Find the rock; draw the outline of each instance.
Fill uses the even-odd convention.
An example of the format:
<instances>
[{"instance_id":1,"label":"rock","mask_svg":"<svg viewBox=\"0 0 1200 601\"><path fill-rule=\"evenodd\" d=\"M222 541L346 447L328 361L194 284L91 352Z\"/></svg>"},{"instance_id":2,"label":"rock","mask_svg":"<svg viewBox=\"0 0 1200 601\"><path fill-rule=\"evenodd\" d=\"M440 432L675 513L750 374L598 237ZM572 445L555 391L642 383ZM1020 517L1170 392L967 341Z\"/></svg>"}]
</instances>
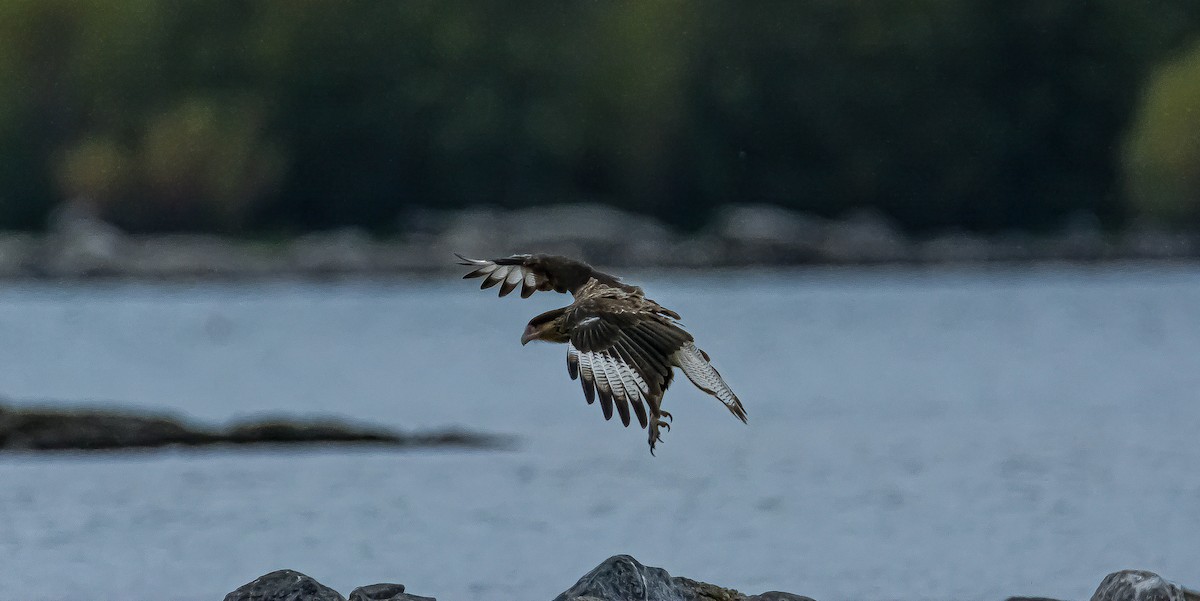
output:
<instances>
[{"instance_id":1,"label":"rock","mask_svg":"<svg viewBox=\"0 0 1200 601\"><path fill-rule=\"evenodd\" d=\"M904 262L912 259L912 252L909 242L893 224L881 212L864 210L855 212L844 220L830 224L827 235L822 244L821 250L824 258L836 263L875 263Z\"/></svg>"},{"instance_id":2,"label":"rock","mask_svg":"<svg viewBox=\"0 0 1200 601\"><path fill-rule=\"evenodd\" d=\"M1028 261L1037 259L1035 247L1036 238L1025 232L1015 231L1006 231L991 238L990 260L999 261Z\"/></svg>"},{"instance_id":3,"label":"rock","mask_svg":"<svg viewBox=\"0 0 1200 601\"><path fill-rule=\"evenodd\" d=\"M819 256L827 225L823 220L770 205L737 205L722 209L713 221L713 232L724 243L723 263L728 264L770 264L807 263L815 261Z\"/></svg>"},{"instance_id":4,"label":"rock","mask_svg":"<svg viewBox=\"0 0 1200 601\"><path fill-rule=\"evenodd\" d=\"M264 575L226 595L223 601L347 601L338 592L323 585L307 575L291 570L280 570Z\"/></svg>"},{"instance_id":5,"label":"rock","mask_svg":"<svg viewBox=\"0 0 1200 601\"><path fill-rule=\"evenodd\" d=\"M105 222L99 218L93 204L85 199L76 199L59 208L52 216L44 250L45 255L43 267L47 273L56 276L76 277L94 275L111 275L117 273L127 245L124 233L114 226Z\"/></svg>"},{"instance_id":6,"label":"rock","mask_svg":"<svg viewBox=\"0 0 1200 601\"><path fill-rule=\"evenodd\" d=\"M1156 224L1143 222L1136 223L1123 233L1118 246L1118 255L1134 258L1165 259L1195 257L1200 251L1200 237L1195 234L1169 230Z\"/></svg>"},{"instance_id":7,"label":"rock","mask_svg":"<svg viewBox=\"0 0 1200 601\"><path fill-rule=\"evenodd\" d=\"M171 418L160 416L145 416L103 411L7 410L0 413L0 449L33 450L94 450L159 447L172 444L194 445L215 442L216 437L211 434L194 430Z\"/></svg>"},{"instance_id":8,"label":"rock","mask_svg":"<svg viewBox=\"0 0 1200 601\"><path fill-rule=\"evenodd\" d=\"M537 207L508 211L492 207L464 210L455 215L438 237L439 256L458 251L468 256L496 256L516 252L547 253L584 257L593 263L606 265L657 264L669 250L675 236L669 229L653 218L623 211L601 204L580 203Z\"/></svg>"},{"instance_id":9,"label":"rock","mask_svg":"<svg viewBox=\"0 0 1200 601\"><path fill-rule=\"evenodd\" d=\"M356 588L350 594L349 601L436 601L436 598L406 594L404 584L380 583Z\"/></svg>"},{"instance_id":10,"label":"rock","mask_svg":"<svg viewBox=\"0 0 1200 601\"><path fill-rule=\"evenodd\" d=\"M368 442L402 444L407 442L405 437L385 430L357 427L331 420L303 422L289 421L281 417L234 425L222 437L225 441L237 444L262 443L342 442Z\"/></svg>"},{"instance_id":11,"label":"rock","mask_svg":"<svg viewBox=\"0 0 1200 601\"><path fill-rule=\"evenodd\" d=\"M519 242L511 240L504 212L494 207L477 207L460 211L451 217L445 229L437 234L438 241L444 246L444 254L449 257L451 252L460 252L467 256L498 256L513 252L540 252L536 249L519 249Z\"/></svg>"},{"instance_id":12,"label":"rock","mask_svg":"<svg viewBox=\"0 0 1200 601\"><path fill-rule=\"evenodd\" d=\"M10 278L28 276L34 274L37 263L37 259L42 250L41 242L32 235L19 233L0 233L0 277Z\"/></svg>"},{"instance_id":13,"label":"rock","mask_svg":"<svg viewBox=\"0 0 1200 601\"><path fill-rule=\"evenodd\" d=\"M290 255L292 264L296 270L308 274L337 274L369 272L373 266L372 259L374 243L366 232L355 228L344 228L335 231L313 233L302 236L291 243Z\"/></svg>"},{"instance_id":14,"label":"rock","mask_svg":"<svg viewBox=\"0 0 1200 601\"><path fill-rule=\"evenodd\" d=\"M377 428L356 426L329 419L312 421L275 418L239 423L225 429L198 427L169 416L107 410L69 409L8 408L0 404L0 450L105 450L227 444L369 444L410 447L447 447L501 449L511 448L513 442L509 438L454 429L434 432L403 434Z\"/></svg>"},{"instance_id":15,"label":"rock","mask_svg":"<svg viewBox=\"0 0 1200 601\"><path fill-rule=\"evenodd\" d=\"M655 263L665 252L665 246L673 240L674 234L659 221L650 217L627 212L606 205L583 203L529 208L513 212L509 216L512 239L530 248L549 249L545 252L570 252L591 258L595 262L610 265L642 265Z\"/></svg>"},{"instance_id":16,"label":"rock","mask_svg":"<svg viewBox=\"0 0 1200 601\"><path fill-rule=\"evenodd\" d=\"M195 234L168 234L136 237L121 268L123 275L154 278L209 277L239 278L271 275L283 272L279 250L269 245L236 242L218 236Z\"/></svg>"},{"instance_id":17,"label":"rock","mask_svg":"<svg viewBox=\"0 0 1200 601\"><path fill-rule=\"evenodd\" d=\"M928 263L974 263L987 261L992 258L992 252L995 245L984 237L963 231L954 231L945 233L934 238L921 243L917 251L919 260Z\"/></svg>"},{"instance_id":18,"label":"rock","mask_svg":"<svg viewBox=\"0 0 1200 601\"><path fill-rule=\"evenodd\" d=\"M1107 575L1092 596L1090 601L1185 601L1186 595L1183 588L1166 580L1153 572L1134 570L1124 570Z\"/></svg>"},{"instance_id":19,"label":"rock","mask_svg":"<svg viewBox=\"0 0 1200 601\"><path fill-rule=\"evenodd\" d=\"M671 577L664 569L645 566L629 555L618 555L609 558L585 575L572 587L556 597L554 601L813 601L806 597L780 592L770 592L748 597L734 590L681 577Z\"/></svg>"},{"instance_id":20,"label":"rock","mask_svg":"<svg viewBox=\"0 0 1200 601\"><path fill-rule=\"evenodd\" d=\"M1110 257L1112 251L1098 220L1094 215L1083 213L1071 216L1060 233L1042 239L1038 242L1037 255L1043 258L1080 261L1093 261Z\"/></svg>"},{"instance_id":21,"label":"rock","mask_svg":"<svg viewBox=\"0 0 1200 601\"><path fill-rule=\"evenodd\" d=\"M783 592L775 591L771 591L756 595L747 597L745 601L815 601L809 597Z\"/></svg>"},{"instance_id":22,"label":"rock","mask_svg":"<svg viewBox=\"0 0 1200 601\"><path fill-rule=\"evenodd\" d=\"M669 574L664 569L645 566L629 555L618 555L609 558L579 579L575 585L555 598L555 601L577 601L582 598L593 598L603 601L683 601L682 592L677 589Z\"/></svg>"}]
</instances>

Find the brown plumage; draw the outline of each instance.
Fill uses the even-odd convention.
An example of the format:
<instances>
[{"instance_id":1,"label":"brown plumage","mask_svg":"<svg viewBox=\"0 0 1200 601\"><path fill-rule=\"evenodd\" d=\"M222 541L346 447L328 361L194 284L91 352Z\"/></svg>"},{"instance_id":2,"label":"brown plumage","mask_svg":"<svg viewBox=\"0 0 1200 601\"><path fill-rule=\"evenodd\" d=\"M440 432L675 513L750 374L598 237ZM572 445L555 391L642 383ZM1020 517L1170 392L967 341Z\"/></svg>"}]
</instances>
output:
<instances>
[{"instance_id":1,"label":"brown plumage","mask_svg":"<svg viewBox=\"0 0 1200 601\"><path fill-rule=\"evenodd\" d=\"M672 381L674 367L679 367L697 387L721 401L737 417L746 423L746 412L741 402L710 363L708 355L696 347L692 336L678 325L679 315L644 296L643 290L597 270L584 263L560 256L527 254L488 260L469 259L457 254L461 264L475 268L463 278L484 278L481 289L500 285L499 296L505 296L521 286L521 296L527 298L537 291L569 292L575 298L573 304L535 316L528 324L521 339L522 345L534 340L568 344L567 365L571 379L580 379L587 404L593 404L598 397L605 419L611 419L615 410L626 427L634 416L642 428L647 428L652 455L661 438L660 427L671 428L662 418L671 419L671 414L661 409L662 397Z\"/></svg>"}]
</instances>

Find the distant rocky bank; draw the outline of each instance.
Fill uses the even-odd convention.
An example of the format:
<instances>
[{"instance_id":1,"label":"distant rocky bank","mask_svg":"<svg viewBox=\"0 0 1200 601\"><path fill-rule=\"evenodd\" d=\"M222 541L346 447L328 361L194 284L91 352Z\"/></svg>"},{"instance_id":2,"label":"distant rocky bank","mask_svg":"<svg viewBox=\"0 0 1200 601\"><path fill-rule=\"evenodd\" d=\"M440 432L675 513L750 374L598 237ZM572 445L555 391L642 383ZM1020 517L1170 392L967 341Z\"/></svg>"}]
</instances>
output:
<instances>
[{"instance_id":1,"label":"distant rocky bank","mask_svg":"<svg viewBox=\"0 0 1200 601\"><path fill-rule=\"evenodd\" d=\"M552 601L813 601L810 597L777 591L748 596L735 590L682 577L673 577L662 568L647 567L629 555L617 555L605 560ZM346 597L304 574L290 570L279 570L260 577L227 594L224 601L347 601ZM1200 596L1150 572L1127 570L1113 573L1104 578L1090 601L1200 601ZM423 596L407 593L403 584L382 583L358 587L351 592L348 601L437 601L434 597ZM1031 597L1011 597L1006 601L1057 601L1052 599Z\"/></svg>"},{"instance_id":2,"label":"distant rocky bank","mask_svg":"<svg viewBox=\"0 0 1200 601\"><path fill-rule=\"evenodd\" d=\"M380 241L355 228L309 234L281 242L248 241L200 234L130 235L86 212L69 206L58 212L46 234L0 233L0 278L207 278L314 277L403 274L448 270L453 263L451 252L489 256L514 252L552 252L584 257L595 264L617 267L672 267L900 264L935 264L1052 261L1181 260L1200 259L1200 235L1138 225L1118 234L1103 231L1094 220L1081 216L1055 234L1012 233L988 236L959 231L923 238L908 237L883 216L873 212L858 212L840 220L827 220L766 205L742 205L725 208L704 230L685 236L650 218L596 204L572 204L514 210L474 209L452 212L419 211L403 217L404 237Z\"/></svg>"},{"instance_id":3,"label":"distant rocky bank","mask_svg":"<svg viewBox=\"0 0 1200 601\"><path fill-rule=\"evenodd\" d=\"M225 427L198 426L168 415L101 409L19 408L0 404L0 451L95 451L229 445L369 445L416 448L429 447L451 447L490 449L511 447L511 440L505 437L459 430L415 433L400 433L380 428L359 426L331 419L311 420L273 418L244 421Z\"/></svg>"}]
</instances>

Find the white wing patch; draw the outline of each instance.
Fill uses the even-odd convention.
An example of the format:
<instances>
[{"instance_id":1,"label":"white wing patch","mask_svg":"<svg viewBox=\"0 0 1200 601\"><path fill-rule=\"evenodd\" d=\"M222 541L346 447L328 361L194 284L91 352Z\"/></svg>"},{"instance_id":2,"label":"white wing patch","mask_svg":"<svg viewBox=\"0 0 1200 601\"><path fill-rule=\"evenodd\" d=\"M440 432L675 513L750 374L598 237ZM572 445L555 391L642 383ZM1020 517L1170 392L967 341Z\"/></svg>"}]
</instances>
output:
<instances>
[{"instance_id":1,"label":"white wing patch","mask_svg":"<svg viewBox=\"0 0 1200 601\"><path fill-rule=\"evenodd\" d=\"M525 298L533 294L544 281L541 275L522 264L500 265L491 260L471 259L458 255L461 264L476 268L463 278L484 277L480 289L486 289L500 284L499 296L503 297L512 292L520 284L521 288L521 296ZM514 255L508 259L519 260L529 259L531 255Z\"/></svg>"},{"instance_id":2,"label":"white wing patch","mask_svg":"<svg viewBox=\"0 0 1200 601\"><path fill-rule=\"evenodd\" d=\"M589 352L581 351L568 342L568 369L573 379L577 376L583 381L584 390L590 404L592 400L589 388L594 387L595 392L600 398L606 419L610 419L613 412L614 402L623 422L628 425L630 404L638 420L639 424L646 428L646 409L643 403L649 400L649 387L634 367L627 364L618 356L605 351Z\"/></svg>"}]
</instances>

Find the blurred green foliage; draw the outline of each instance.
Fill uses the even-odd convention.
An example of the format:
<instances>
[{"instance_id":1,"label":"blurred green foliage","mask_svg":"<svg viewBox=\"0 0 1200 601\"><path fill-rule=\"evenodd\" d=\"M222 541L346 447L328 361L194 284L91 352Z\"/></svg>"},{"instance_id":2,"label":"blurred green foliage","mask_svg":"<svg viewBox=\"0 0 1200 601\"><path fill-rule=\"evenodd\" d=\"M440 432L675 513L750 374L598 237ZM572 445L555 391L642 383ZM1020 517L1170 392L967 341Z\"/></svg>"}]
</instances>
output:
<instances>
[{"instance_id":1,"label":"blurred green foliage","mask_svg":"<svg viewBox=\"0 0 1200 601\"><path fill-rule=\"evenodd\" d=\"M1200 43L1182 57L1160 68L1146 90L1127 140L1124 155L1128 194L1137 213L1167 224L1181 224L1192 227L1200 226Z\"/></svg>"},{"instance_id":2,"label":"blurred green foliage","mask_svg":"<svg viewBox=\"0 0 1200 601\"><path fill-rule=\"evenodd\" d=\"M944 0L685 3L681 1L456 3L307 0L6 0L0 4L0 227L40 228L52 206L70 197L90 197L108 217L132 229L301 230L357 223L382 231L404 227L398 218L413 207L518 206L594 200L655 215L683 228L700 226L716 206L761 201L830 216L874 206L914 231L959 226L983 230L1056 227L1073 212L1091 212L1113 227L1140 212L1176 219L1196 215L1197 154L1180 127L1159 112L1199 111L1200 60L1177 56L1200 31L1200 3L1193 0ZM1173 65L1145 94L1137 129L1129 130L1138 100L1156 65ZM1173 167L1181 152L1190 164Z\"/></svg>"}]
</instances>

